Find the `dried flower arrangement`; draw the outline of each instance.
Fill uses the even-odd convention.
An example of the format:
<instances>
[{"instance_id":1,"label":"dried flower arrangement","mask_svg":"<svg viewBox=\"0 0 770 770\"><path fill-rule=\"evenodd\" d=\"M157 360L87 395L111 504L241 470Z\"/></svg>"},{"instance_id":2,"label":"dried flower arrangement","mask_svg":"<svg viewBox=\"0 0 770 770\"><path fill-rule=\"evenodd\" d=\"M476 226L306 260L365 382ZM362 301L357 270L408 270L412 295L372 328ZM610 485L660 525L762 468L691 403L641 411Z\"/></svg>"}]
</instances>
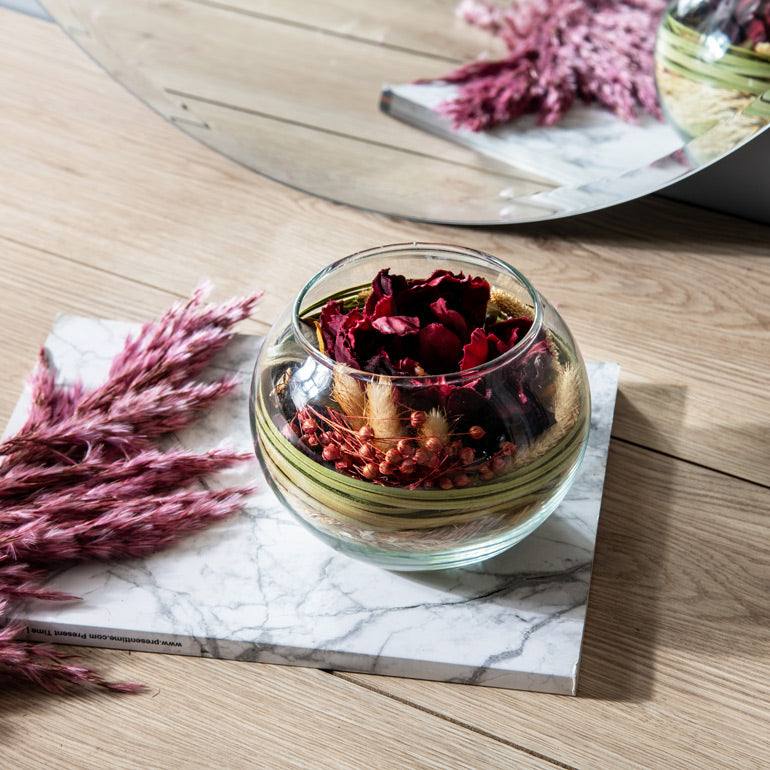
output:
<instances>
[{"instance_id":1,"label":"dried flower arrangement","mask_svg":"<svg viewBox=\"0 0 770 770\"><path fill-rule=\"evenodd\" d=\"M436 550L458 540L502 530L540 510L578 465L587 433L587 392L584 369L573 349L534 318L534 309L510 293L493 288L486 279L438 269L425 279L407 278L383 268L368 287L354 286L308 307L300 318L308 341L312 341L323 359L299 359L273 351L274 358L258 366L252 401L260 455L269 478L291 508L317 529L357 545L372 544L382 549Z\"/></svg>"},{"instance_id":2,"label":"dried flower arrangement","mask_svg":"<svg viewBox=\"0 0 770 770\"><path fill-rule=\"evenodd\" d=\"M20 641L21 627L11 619L17 603L27 599L69 601L77 598L45 589L44 581L50 569L83 560L131 558L147 555L237 511L249 489L239 488L216 490L189 488L196 480L245 460L250 456L218 448L202 454L154 449L152 440L188 425L197 414L234 389L237 380L229 376L213 382L198 382L198 374L231 339L233 326L251 314L259 294L218 305L204 304L206 289L201 287L188 302L176 304L157 321L144 326L113 361L106 383L88 392L81 384L59 385L43 351L31 384L31 408L27 421L17 434L0 445L0 618L0 674L28 680L56 692L70 685L95 685L116 691L136 692L141 685L109 682L91 669L69 661L67 655L48 645Z\"/></svg>"},{"instance_id":3,"label":"dried flower arrangement","mask_svg":"<svg viewBox=\"0 0 770 770\"><path fill-rule=\"evenodd\" d=\"M463 66L438 80L459 85L458 96L441 107L457 128L481 131L534 112L540 124L549 126L558 123L577 101L602 105L626 121L634 121L640 110L658 118L660 114L655 84L653 53L656 33L666 0L520 0L504 8L486 0L463 0L456 11L465 21L503 39L509 54L500 60L479 60Z\"/></svg>"}]
</instances>

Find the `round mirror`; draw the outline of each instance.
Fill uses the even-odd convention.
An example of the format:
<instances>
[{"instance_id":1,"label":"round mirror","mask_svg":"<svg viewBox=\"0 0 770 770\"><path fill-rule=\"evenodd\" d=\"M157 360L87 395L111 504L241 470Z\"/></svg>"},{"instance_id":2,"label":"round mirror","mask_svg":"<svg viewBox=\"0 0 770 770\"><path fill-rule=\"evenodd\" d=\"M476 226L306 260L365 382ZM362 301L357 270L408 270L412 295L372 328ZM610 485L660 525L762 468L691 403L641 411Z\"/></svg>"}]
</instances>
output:
<instances>
[{"instance_id":1,"label":"round mirror","mask_svg":"<svg viewBox=\"0 0 770 770\"><path fill-rule=\"evenodd\" d=\"M658 190L723 156L765 129L770 120L770 0L681 0L662 15L653 71L645 72L655 101L655 77L661 106L632 110L624 119L596 102L603 101L623 113L622 99L612 89L633 89L624 82L630 76L595 42L591 53L596 82L580 85L577 100L555 118L543 96L537 108L481 131L448 109L477 85L442 79L483 52L487 62L541 54L511 48L517 20L477 19L475 26L455 15L456 1L364 3L356 0L44 0L47 9L76 42L119 81L179 128L254 171L320 197L396 216L452 224L507 224L543 220L601 208ZM661 16L656 0L640 0L627 6L637 15L606 27L607 0L591 0L591 24L584 24L586 40L603 30L626 36L630 51L639 39L652 40ZM548 73L557 92L570 73ZM531 90L539 89L545 76L529 72ZM648 65L641 56L637 68L653 70L651 43ZM573 43L575 54L587 56L580 41ZM572 34L579 25L561 28Z\"/></svg>"}]
</instances>

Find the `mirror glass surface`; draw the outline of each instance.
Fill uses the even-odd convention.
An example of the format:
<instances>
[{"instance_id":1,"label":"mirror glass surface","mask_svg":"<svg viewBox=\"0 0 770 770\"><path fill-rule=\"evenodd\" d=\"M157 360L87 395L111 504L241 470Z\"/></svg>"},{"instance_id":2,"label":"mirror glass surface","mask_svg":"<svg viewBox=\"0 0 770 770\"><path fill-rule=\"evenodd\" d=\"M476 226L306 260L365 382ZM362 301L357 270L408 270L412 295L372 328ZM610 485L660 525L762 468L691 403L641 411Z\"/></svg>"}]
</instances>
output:
<instances>
[{"instance_id":1,"label":"mirror glass surface","mask_svg":"<svg viewBox=\"0 0 770 770\"><path fill-rule=\"evenodd\" d=\"M505 55L503 43L455 17L456 0L365 2L345 0L44 0L47 9L66 32L116 79L180 129L258 173L315 195L358 207L412 219L459 224L505 224L554 218L601 208L658 190L725 155L767 128L770 111L770 0L679 0L664 16L657 42L655 68L664 120L644 116L630 124L597 106L576 105L556 126L544 127L531 114L487 132L457 131L434 108L451 96L454 85L414 85L416 79L438 77L485 52L490 58Z\"/></svg>"}]
</instances>

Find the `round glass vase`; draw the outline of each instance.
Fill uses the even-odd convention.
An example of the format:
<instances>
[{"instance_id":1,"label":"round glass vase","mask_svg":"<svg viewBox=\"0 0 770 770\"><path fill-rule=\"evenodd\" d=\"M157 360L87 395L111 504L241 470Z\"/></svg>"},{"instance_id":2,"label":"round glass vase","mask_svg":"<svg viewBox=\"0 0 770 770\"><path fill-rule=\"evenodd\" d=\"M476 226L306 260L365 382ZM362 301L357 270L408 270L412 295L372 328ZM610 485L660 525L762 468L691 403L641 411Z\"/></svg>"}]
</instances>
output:
<instances>
[{"instance_id":1,"label":"round glass vase","mask_svg":"<svg viewBox=\"0 0 770 770\"><path fill-rule=\"evenodd\" d=\"M329 545L349 555L394 570L435 570L472 564L502 553L535 530L558 506L574 480L584 454L590 423L590 394L583 360L564 321L521 273L503 261L479 251L447 245L411 243L385 246L363 251L331 264L312 278L268 333L255 366L251 396L251 421L257 455L271 488L298 520ZM526 332L505 354L472 369L443 375L385 376L344 367L322 353L312 319L331 298L350 307L364 303L372 279L383 267L408 279L424 279L437 269L485 278L492 288L487 318L526 319Z\"/></svg>"}]
</instances>

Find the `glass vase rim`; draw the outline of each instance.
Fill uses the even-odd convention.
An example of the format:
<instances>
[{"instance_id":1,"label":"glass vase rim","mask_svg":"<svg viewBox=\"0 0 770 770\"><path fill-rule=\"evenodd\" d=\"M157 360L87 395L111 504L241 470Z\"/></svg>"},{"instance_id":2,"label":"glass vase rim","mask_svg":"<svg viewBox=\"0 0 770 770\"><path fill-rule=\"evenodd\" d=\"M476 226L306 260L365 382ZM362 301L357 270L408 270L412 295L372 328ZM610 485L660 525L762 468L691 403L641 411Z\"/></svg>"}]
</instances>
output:
<instances>
[{"instance_id":1,"label":"glass vase rim","mask_svg":"<svg viewBox=\"0 0 770 770\"><path fill-rule=\"evenodd\" d=\"M534 344L543 326L543 308L539 293L524 274L507 262L486 252L468 247L445 243L412 241L381 245L358 251L334 261L315 273L304 285L297 295L292 307L292 329L300 345L318 362L329 369L341 368L348 374L359 380L370 381L375 379L404 384L408 383L413 387L447 384L476 379L511 363L521 357ZM302 331L300 316L302 303L310 290L332 273L344 267L359 263L376 256L405 251L422 252L443 252L455 258L472 257L515 279L527 291L534 310L532 324L526 334L508 350L490 361L468 369L441 374L411 375L386 375L359 369L337 362L312 344Z\"/></svg>"}]
</instances>

